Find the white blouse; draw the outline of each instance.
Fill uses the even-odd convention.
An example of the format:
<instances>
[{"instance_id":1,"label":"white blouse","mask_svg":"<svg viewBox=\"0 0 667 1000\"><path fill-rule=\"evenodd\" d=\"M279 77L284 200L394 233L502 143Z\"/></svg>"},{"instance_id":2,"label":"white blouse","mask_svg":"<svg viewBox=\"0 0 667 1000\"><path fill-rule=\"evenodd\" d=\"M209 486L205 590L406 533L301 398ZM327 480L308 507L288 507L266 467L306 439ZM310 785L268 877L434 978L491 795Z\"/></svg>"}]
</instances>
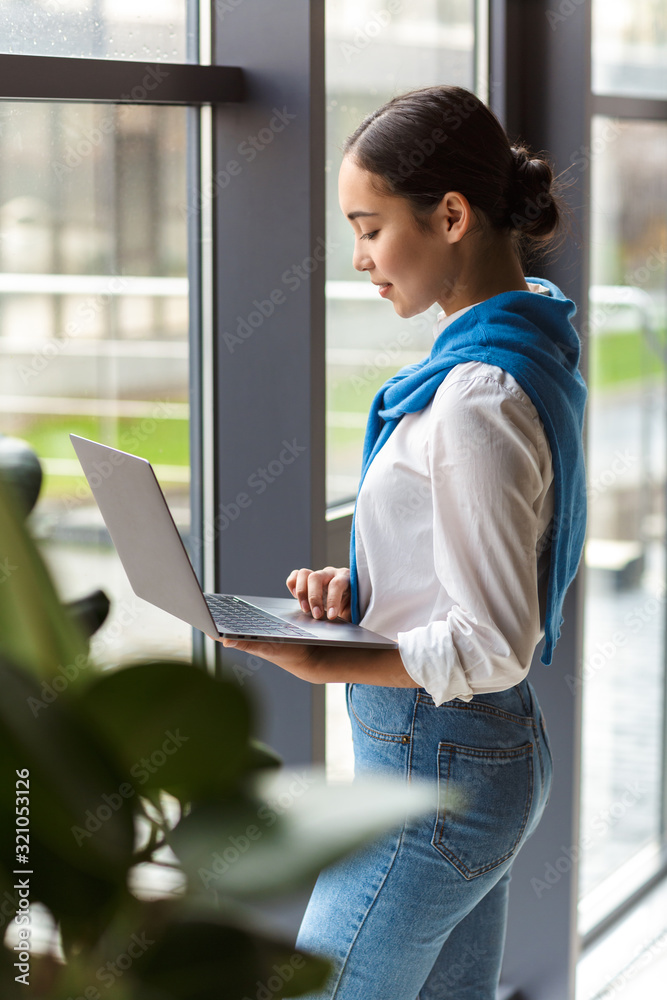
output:
<instances>
[{"instance_id":1,"label":"white blouse","mask_svg":"<svg viewBox=\"0 0 667 1000\"><path fill-rule=\"evenodd\" d=\"M456 697L468 702L474 694L502 690L518 684L528 673L535 647L543 635L549 562L548 544L541 544L553 516L553 475L551 453L543 425L533 403L510 374L495 366L469 361L452 368L425 409L404 415L370 466L358 495L355 527L361 625L397 640L402 661L409 675L440 704ZM465 310L447 316L441 312L435 327L436 336ZM530 285L531 291L549 294L541 285Z\"/></svg>"}]
</instances>

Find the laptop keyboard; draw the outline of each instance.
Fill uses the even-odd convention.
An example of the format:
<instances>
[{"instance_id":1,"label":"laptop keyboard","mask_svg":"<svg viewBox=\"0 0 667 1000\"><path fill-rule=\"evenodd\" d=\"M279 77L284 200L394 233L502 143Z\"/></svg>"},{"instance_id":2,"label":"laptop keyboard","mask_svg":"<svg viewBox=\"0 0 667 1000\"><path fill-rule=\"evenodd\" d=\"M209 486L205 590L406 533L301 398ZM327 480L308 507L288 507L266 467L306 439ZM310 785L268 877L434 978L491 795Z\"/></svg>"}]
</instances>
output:
<instances>
[{"instance_id":1,"label":"laptop keyboard","mask_svg":"<svg viewBox=\"0 0 667 1000\"><path fill-rule=\"evenodd\" d=\"M205 598L216 624L223 631L235 632L240 635L257 636L292 636L313 639L313 635L297 626L290 624L231 595L215 595L205 594Z\"/></svg>"}]
</instances>

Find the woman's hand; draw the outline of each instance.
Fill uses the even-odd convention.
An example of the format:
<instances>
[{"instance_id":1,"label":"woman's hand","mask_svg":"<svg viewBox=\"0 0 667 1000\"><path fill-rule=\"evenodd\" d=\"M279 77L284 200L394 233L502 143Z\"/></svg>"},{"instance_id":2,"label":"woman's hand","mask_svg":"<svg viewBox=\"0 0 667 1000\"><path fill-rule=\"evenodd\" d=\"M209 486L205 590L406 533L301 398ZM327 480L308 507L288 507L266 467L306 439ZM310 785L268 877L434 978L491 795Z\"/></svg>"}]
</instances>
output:
<instances>
[{"instance_id":1,"label":"woman's hand","mask_svg":"<svg viewBox=\"0 0 667 1000\"><path fill-rule=\"evenodd\" d=\"M329 566L317 572L307 568L292 571L285 582L292 595L300 602L302 610L306 613L311 613L316 620L325 616L330 619L338 617L351 622L351 607L350 572L347 567L336 568Z\"/></svg>"},{"instance_id":2,"label":"woman's hand","mask_svg":"<svg viewBox=\"0 0 667 1000\"><path fill-rule=\"evenodd\" d=\"M239 640L220 637L208 636L216 641L220 641L225 647L233 647L271 662L277 665L298 677L312 683L324 683L327 679L323 655L321 655L322 647L310 645L293 643L276 643L251 640Z\"/></svg>"},{"instance_id":3,"label":"woman's hand","mask_svg":"<svg viewBox=\"0 0 667 1000\"><path fill-rule=\"evenodd\" d=\"M337 568L330 566L318 571L305 568L292 571L286 581L287 586L293 596L298 599L303 611L318 619L324 616L332 620L337 617L351 622L351 608L350 571L347 567ZM296 676L313 683L321 683L334 679L331 675L331 650L318 646L288 643L274 643L249 640L234 640L221 637L209 636L216 641L220 641L226 647L233 647L241 651L250 653L274 663ZM347 661L353 651L345 650Z\"/></svg>"}]
</instances>

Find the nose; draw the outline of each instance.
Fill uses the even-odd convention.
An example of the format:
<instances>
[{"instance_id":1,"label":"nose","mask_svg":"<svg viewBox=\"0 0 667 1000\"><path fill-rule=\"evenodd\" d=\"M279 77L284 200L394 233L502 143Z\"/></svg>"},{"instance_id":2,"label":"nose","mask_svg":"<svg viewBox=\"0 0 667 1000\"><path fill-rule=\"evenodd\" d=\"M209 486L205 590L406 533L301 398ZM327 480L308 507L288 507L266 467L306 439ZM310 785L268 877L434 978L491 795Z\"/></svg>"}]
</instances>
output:
<instances>
[{"instance_id":1,"label":"nose","mask_svg":"<svg viewBox=\"0 0 667 1000\"><path fill-rule=\"evenodd\" d=\"M359 271L371 270L374 265L371 257L369 253L368 248L362 245L357 241L354 248L352 262L355 269Z\"/></svg>"}]
</instances>

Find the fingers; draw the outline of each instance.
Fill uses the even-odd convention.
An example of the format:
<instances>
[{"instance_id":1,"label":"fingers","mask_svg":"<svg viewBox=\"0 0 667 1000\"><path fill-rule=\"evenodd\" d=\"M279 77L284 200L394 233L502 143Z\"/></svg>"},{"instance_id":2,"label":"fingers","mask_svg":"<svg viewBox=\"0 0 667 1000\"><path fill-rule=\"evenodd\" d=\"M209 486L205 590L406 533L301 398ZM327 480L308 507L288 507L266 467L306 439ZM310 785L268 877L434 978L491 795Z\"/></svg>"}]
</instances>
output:
<instances>
[{"instance_id":1,"label":"fingers","mask_svg":"<svg viewBox=\"0 0 667 1000\"><path fill-rule=\"evenodd\" d=\"M337 570L336 574L330 581L327 588L326 601L326 612L329 619L340 617L350 620L350 573L348 568L342 568Z\"/></svg>"},{"instance_id":2,"label":"fingers","mask_svg":"<svg viewBox=\"0 0 667 1000\"><path fill-rule=\"evenodd\" d=\"M225 647L231 647L243 652L248 652L265 659L271 660L283 650L283 644L262 642L255 640L238 640L224 637L220 640Z\"/></svg>"},{"instance_id":3,"label":"fingers","mask_svg":"<svg viewBox=\"0 0 667 1000\"><path fill-rule=\"evenodd\" d=\"M306 568L298 570L293 570L286 582L289 589L292 594L299 602L303 611L307 613L311 612L309 581L310 576L319 578L318 574L310 569ZM314 597L317 583L317 578L312 584ZM325 586L320 579L320 587Z\"/></svg>"},{"instance_id":4,"label":"fingers","mask_svg":"<svg viewBox=\"0 0 667 1000\"><path fill-rule=\"evenodd\" d=\"M296 584L299 570L294 569L289 575L286 580L286 584L292 596L296 597Z\"/></svg>"},{"instance_id":5,"label":"fingers","mask_svg":"<svg viewBox=\"0 0 667 1000\"><path fill-rule=\"evenodd\" d=\"M331 619L340 616L344 618L349 611L349 569L329 566L317 572L307 568L292 571L286 581L287 587L300 604L304 613L311 613L314 618L322 618L325 614Z\"/></svg>"}]
</instances>

